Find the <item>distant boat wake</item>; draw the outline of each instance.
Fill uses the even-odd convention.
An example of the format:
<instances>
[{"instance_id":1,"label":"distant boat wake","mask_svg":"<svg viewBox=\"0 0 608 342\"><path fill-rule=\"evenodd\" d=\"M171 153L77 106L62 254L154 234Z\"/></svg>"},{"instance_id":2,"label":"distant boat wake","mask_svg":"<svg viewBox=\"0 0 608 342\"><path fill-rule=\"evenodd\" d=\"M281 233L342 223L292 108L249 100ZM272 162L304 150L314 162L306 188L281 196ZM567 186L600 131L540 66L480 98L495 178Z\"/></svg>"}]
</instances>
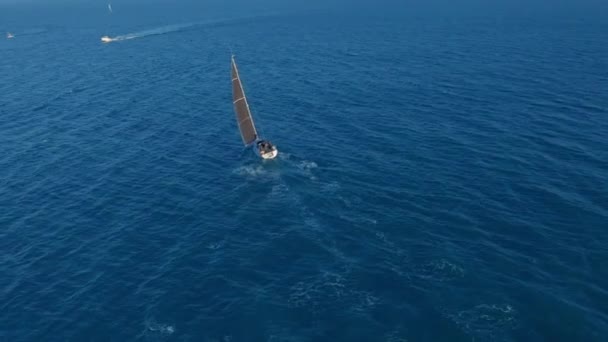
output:
<instances>
[{"instance_id":1,"label":"distant boat wake","mask_svg":"<svg viewBox=\"0 0 608 342\"><path fill-rule=\"evenodd\" d=\"M101 41L106 43L120 41L128 40L150 36L155 35L160 35L184 30L185 29L190 28L196 25L200 25L197 23L187 23L189 24L184 24L170 25L161 27L128 34L116 36L115 37L103 36L101 39Z\"/></svg>"},{"instance_id":2,"label":"distant boat wake","mask_svg":"<svg viewBox=\"0 0 608 342\"><path fill-rule=\"evenodd\" d=\"M142 31L123 35L119 35L114 37L106 36L101 37L101 41L105 43L128 40L156 35L161 35L169 33L181 31L202 25L209 25L225 23L253 18L252 16L244 16L242 17L226 18L222 19L182 24L176 24L164 26L157 28ZM267 13L269 14L254 16L255 17L270 17L278 14L271 13Z\"/></svg>"}]
</instances>

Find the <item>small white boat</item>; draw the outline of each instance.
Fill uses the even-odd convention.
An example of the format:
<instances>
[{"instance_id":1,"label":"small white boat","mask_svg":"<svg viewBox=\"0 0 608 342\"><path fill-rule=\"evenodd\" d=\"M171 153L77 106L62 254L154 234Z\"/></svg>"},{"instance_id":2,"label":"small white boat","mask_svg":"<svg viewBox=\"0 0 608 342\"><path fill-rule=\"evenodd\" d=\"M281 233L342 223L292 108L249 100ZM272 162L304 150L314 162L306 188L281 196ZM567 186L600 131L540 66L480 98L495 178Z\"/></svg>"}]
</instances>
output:
<instances>
[{"instance_id":1,"label":"small white boat","mask_svg":"<svg viewBox=\"0 0 608 342\"><path fill-rule=\"evenodd\" d=\"M105 43L108 43L113 41L113 39L108 36L103 36L102 38L101 36L101 41Z\"/></svg>"},{"instance_id":2,"label":"small white boat","mask_svg":"<svg viewBox=\"0 0 608 342\"><path fill-rule=\"evenodd\" d=\"M11 39L15 37L14 34L13 34L9 32L8 31L6 35L7 39Z\"/></svg>"},{"instance_id":3,"label":"small white boat","mask_svg":"<svg viewBox=\"0 0 608 342\"><path fill-rule=\"evenodd\" d=\"M274 159L278 154L278 148L269 141L260 138L255 127L253 120L240 78L234 57L232 55L231 62L232 90L233 92L233 103L239 128L243 142L247 146L253 146L255 153L264 159Z\"/></svg>"}]
</instances>

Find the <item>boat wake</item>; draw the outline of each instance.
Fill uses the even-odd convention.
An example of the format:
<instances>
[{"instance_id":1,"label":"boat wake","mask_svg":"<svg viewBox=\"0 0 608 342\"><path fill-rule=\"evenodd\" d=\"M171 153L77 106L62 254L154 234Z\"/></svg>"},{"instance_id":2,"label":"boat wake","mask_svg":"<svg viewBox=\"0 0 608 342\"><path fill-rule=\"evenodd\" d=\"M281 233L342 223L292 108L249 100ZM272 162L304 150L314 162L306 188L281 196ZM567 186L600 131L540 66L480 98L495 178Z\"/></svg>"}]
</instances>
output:
<instances>
[{"instance_id":1,"label":"boat wake","mask_svg":"<svg viewBox=\"0 0 608 342\"><path fill-rule=\"evenodd\" d=\"M49 29L47 28L35 28L31 29L27 29L22 32L19 33L19 36L29 36L40 35L49 32Z\"/></svg>"},{"instance_id":2,"label":"boat wake","mask_svg":"<svg viewBox=\"0 0 608 342\"><path fill-rule=\"evenodd\" d=\"M251 178L255 178L263 176L266 176L268 179L268 175L266 175L270 172L266 170L263 166L259 165L244 165L246 166L241 166L234 170L232 172L241 176L246 176Z\"/></svg>"},{"instance_id":3,"label":"boat wake","mask_svg":"<svg viewBox=\"0 0 608 342\"><path fill-rule=\"evenodd\" d=\"M267 13L267 14L255 16L245 16L229 18L223 18L211 20L207 20L182 24L174 24L127 34L115 36L116 37L104 36L100 39L105 43L129 40L151 36L156 35L162 35L164 34L182 31L193 28L197 26L221 24L233 22L238 22L239 20L257 18L271 17L277 15L277 13Z\"/></svg>"},{"instance_id":4,"label":"boat wake","mask_svg":"<svg viewBox=\"0 0 608 342\"><path fill-rule=\"evenodd\" d=\"M102 36L101 41L106 43L113 42L122 41L140 38L156 35L161 35L174 32L182 31L184 30L200 24L201 23L189 23L185 24L178 24L163 26L158 28L150 29L138 32L115 36L116 37Z\"/></svg>"}]
</instances>

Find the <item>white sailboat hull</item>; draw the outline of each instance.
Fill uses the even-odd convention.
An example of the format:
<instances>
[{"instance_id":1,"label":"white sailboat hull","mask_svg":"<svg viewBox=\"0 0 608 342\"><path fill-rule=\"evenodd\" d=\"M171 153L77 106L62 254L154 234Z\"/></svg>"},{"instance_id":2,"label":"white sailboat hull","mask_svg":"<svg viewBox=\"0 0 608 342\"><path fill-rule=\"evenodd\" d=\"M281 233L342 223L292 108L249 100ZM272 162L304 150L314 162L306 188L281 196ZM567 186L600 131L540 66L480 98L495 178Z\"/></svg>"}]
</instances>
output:
<instances>
[{"instance_id":1,"label":"white sailboat hull","mask_svg":"<svg viewBox=\"0 0 608 342\"><path fill-rule=\"evenodd\" d=\"M102 38L101 36L101 41L105 43L108 43L113 41L112 38L111 38L107 36L103 36Z\"/></svg>"},{"instance_id":2,"label":"white sailboat hull","mask_svg":"<svg viewBox=\"0 0 608 342\"><path fill-rule=\"evenodd\" d=\"M278 150L275 149L275 150L269 152L263 153L259 153L260 157L263 159L274 159L278 154Z\"/></svg>"},{"instance_id":3,"label":"white sailboat hull","mask_svg":"<svg viewBox=\"0 0 608 342\"><path fill-rule=\"evenodd\" d=\"M263 159L274 159L278 154L278 149L273 145L271 150L263 151L255 142L252 147L256 155L257 155Z\"/></svg>"}]
</instances>

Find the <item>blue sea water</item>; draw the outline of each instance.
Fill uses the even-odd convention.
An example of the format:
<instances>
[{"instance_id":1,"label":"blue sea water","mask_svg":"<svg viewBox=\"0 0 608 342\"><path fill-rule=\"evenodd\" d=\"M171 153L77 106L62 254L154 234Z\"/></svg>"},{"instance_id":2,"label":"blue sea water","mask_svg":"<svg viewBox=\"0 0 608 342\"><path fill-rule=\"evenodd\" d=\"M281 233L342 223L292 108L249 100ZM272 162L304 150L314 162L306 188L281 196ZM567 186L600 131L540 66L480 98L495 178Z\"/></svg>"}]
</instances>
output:
<instances>
[{"instance_id":1,"label":"blue sea water","mask_svg":"<svg viewBox=\"0 0 608 342\"><path fill-rule=\"evenodd\" d=\"M173 17L159 9L136 15L122 15L115 4L112 19L85 11L45 18L33 6L11 14L5 5L0 29L14 31L15 39L0 39L0 341L607 341L608 337L608 24L605 10L555 13L542 11L476 12L405 8L395 11L279 11L270 15L183 12ZM278 159L264 162L242 147L232 109L229 68L230 52L234 51L257 126L281 151ZM98 40L103 34L133 38L104 45Z\"/></svg>"}]
</instances>

